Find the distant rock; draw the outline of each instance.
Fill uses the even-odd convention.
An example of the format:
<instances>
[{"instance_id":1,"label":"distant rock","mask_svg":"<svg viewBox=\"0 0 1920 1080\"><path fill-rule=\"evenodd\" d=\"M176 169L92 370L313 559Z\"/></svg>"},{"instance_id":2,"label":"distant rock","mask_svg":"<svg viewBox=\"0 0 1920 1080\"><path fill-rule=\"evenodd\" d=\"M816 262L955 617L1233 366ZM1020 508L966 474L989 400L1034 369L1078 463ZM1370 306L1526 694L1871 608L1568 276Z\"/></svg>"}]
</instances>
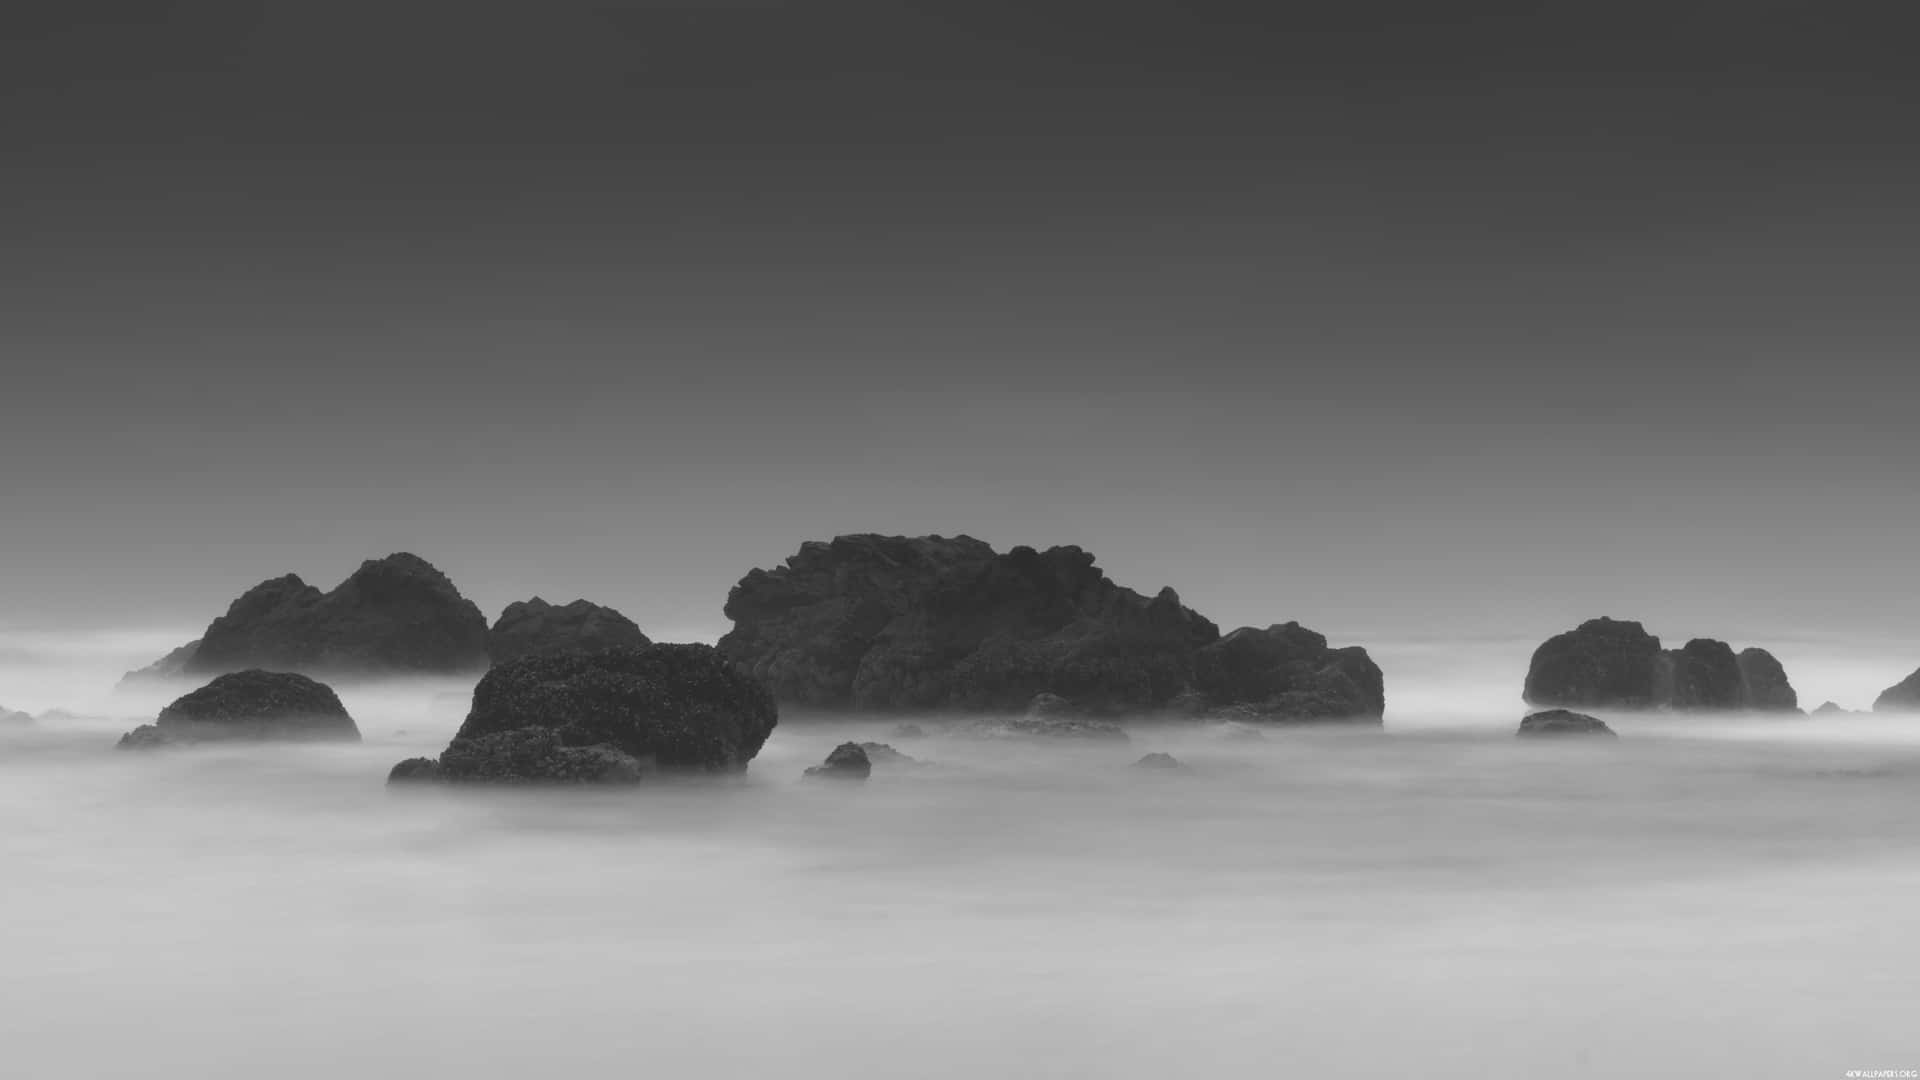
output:
<instances>
[{"instance_id":1,"label":"distant rock","mask_svg":"<svg viewBox=\"0 0 1920 1080\"><path fill-rule=\"evenodd\" d=\"M1546 736L1570 736L1577 735L1613 738L1618 736L1604 722L1594 717L1562 709L1557 709L1530 714L1523 719L1516 734L1523 737Z\"/></svg>"},{"instance_id":2,"label":"distant rock","mask_svg":"<svg viewBox=\"0 0 1920 1080\"><path fill-rule=\"evenodd\" d=\"M804 772L807 778L841 780L866 780L873 769L868 754L860 744L849 742L841 744L831 751L821 766L811 767Z\"/></svg>"},{"instance_id":3,"label":"distant rock","mask_svg":"<svg viewBox=\"0 0 1920 1080\"><path fill-rule=\"evenodd\" d=\"M860 742L859 746L866 754L869 760L876 765L907 766L921 764L918 760L893 748L889 745L876 742Z\"/></svg>"},{"instance_id":4,"label":"distant rock","mask_svg":"<svg viewBox=\"0 0 1920 1080\"><path fill-rule=\"evenodd\" d=\"M740 669L765 682L780 701L813 708L869 710L952 710L1008 716L1042 693L1069 700L1096 717L1161 711L1190 693L1222 705L1243 702L1260 706L1268 719L1377 722L1384 707L1379 670L1361 649L1328 649L1325 639L1292 623L1221 637L1216 625L1184 606L1170 588L1148 597L1112 583L1078 547L1014 548L1002 555L973 537L889 537L868 534L806 544L778 570L752 570L730 593L725 612L735 625L718 646Z\"/></svg>"},{"instance_id":5,"label":"distant rock","mask_svg":"<svg viewBox=\"0 0 1920 1080\"><path fill-rule=\"evenodd\" d=\"M333 590L323 593L291 574L266 581L248 590L211 623L197 645L186 646L134 676L163 675L177 665L179 674L193 677L258 667L340 677L423 674L460 674L480 671L488 665L488 630L484 617L439 570L415 555L400 553L369 561Z\"/></svg>"},{"instance_id":6,"label":"distant rock","mask_svg":"<svg viewBox=\"0 0 1920 1080\"><path fill-rule=\"evenodd\" d=\"M560 607L537 597L508 605L488 633L488 649L493 663L498 664L528 656L543 656L566 652L588 652L617 647L643 647L652 643L636 624L614 609L579 599Z\"/></svg>"},{"instance_id":7,"label":"distant rock","mask_svg":"<svg viewBox=\"0 0 1920 1080\"><path fill-rule=\"evenodd\" d=\"M1849 710L1845 709L1832 701L1827 701L1812 711L1814 716L1855 715Z\"/></svg>"},{"instance_id":8,"label":"distant rock","mask_svg":"<svg viewBox=\"0 0 1920 1080\"><path fill-rule=\"evenodd\" d=\"M161 711L153 725L143 725L121 739L121 748L142 748L216 741L358 741L361 733L331 687L299 674L252 669L223 675L174 701Z\"/></svg>"},{"instance_id":9,"label":"distant rock","mask_svg":"<svg viewBox=\"0 0 1920 1080\"><path fill-rule=\"evenodd\" d=\"M1667 650L1637 622L1599 618L1550 639L1534 651L1522 697L1533 705L1646 709L1797 711L1797 695L1780 663L1764 649L1750 648L1736 655L1727 643L1710 639L1693 639L1680 649Z\"/></svg>"},{"instance_id":10,"label":"distant rock","mask_svg":"<svg viewBox=\"0 0 1920 1080\"><path fill-rule=\"evenodd\" d=\"M895 726L893 730L893 737L900 739L917 739L926 736L924 731L918 724L910 723L903 723Z\"/></svg>"},{"instance_id":11,"label":"distant rock","mask_svg":"<svg viewBox=\"0 0 1920 1080\"><path fill-rule=\"evenodd\" d=\"M15 711L0 707L0 728L21 728L35 725L35 720L33 716L24 712Z\"/></svg>"},{"instance_id":12,"label":"distant rock","mask_svg":"<svg viewBox=\"0 0 1920 1080\"><path fill-rule=\"evenodd\" d=\"M1873 707L1875 712L1912 711L1920 711L1920 670L1917 670L1902 681L1880 694Z\"/></svg>"},{"instance_id":13,"label":"distant rock","mask_svg":"<svg viewBox=\"0 0 1920 1080\"><path fill-rule=\"evenodd\" d=\"M626 782L655 770L715 773L741 772L762 747L778 721L775 705L765 688L735 671L711 647L703 645L657 645L523 658L494 667L476 685L469 714L434 769L422 758L397 765L389 780Z\"/></svg>"},{"instance_id":14,"label":"distant rock","mask_svg":"<svg viewBox=\"0 0 1920 1080\"><path fill-rule=\"evenodd\" d=\"M125 674L120 681L121 686L135 685L142 682L178 679L186 676L188 663L196 653L201 643L198 638L171 651L150 665Z\"/></svg>"},{"instance_id":15,"label":"distant rock","mask_svg":"<svg viewBox=\"0 0 1920 1080\"><path fill-rule=\"evenodd\" d=\"M1171 755L1163 752L1153 752L1144 756L1134 763L1133 767L1147 769L1170 770L1184 769L1184 765Z\"/></svg>"}]
</instances>

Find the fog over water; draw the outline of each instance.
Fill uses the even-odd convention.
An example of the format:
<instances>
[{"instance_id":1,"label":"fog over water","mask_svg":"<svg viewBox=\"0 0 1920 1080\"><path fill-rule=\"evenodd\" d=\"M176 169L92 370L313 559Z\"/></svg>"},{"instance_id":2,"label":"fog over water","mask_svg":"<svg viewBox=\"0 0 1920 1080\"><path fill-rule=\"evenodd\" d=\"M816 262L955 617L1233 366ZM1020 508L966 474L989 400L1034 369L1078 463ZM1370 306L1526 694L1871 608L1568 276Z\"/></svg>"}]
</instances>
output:
<instances>
[{"instance_id":1,"label":"fog over water","mask_svg":"<svg viewBox=\"0 0 1920 1080\"><path fill-rule=\"evenodd\" d=\"M366 740L358 746L227 747L137 756L112 753L113 740L178 689L110 695L113 676L177 637L138 634L33 639L14 634L0 663L0 706L82 712L0 735L0 1028L11 1075L40 1077L731 1076L1819 1076L1920 1063L1912 1012L1920 953L1920 717L1721 719L1613 716L1618 743L1529 745L1511 739L1529 643L1369 641L1387 673L1390 716L1384 733L1278 732L1247 742L1187 729L1136 727L1127 746L980 741L942 733L896 738L892 720L788 719L740 782L660 783L621 793L385 789L392 762L439 751L464 714L466 682L341 688ZM1898 676L1858 642L1776 644L1810 706L1829 695L1858 708ZM848 738L884 740L924 762L853 785L801 783L802 769ZM1128 767L1149 750L1173 752L1188 768L1167 774Z\"/></svg>"}]
</instances>

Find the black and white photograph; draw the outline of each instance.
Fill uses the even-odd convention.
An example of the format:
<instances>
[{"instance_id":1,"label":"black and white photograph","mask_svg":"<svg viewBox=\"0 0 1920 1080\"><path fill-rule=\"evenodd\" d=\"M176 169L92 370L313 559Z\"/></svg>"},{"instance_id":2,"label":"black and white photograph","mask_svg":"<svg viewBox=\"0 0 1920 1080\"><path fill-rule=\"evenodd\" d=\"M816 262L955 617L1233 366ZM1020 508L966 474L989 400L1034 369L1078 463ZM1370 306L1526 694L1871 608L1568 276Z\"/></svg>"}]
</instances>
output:
<instances>
[{"instance_id":1,"label":"black and white photograph","mask_svg":"<svg viewBox=\"0 0 1920 1080\"><path fill-rule=\"evenodd\" d=\"M1301 4L852 0L18 0L0 5L0 1076L25 1080L718 1080L1920 1078L1920 42L1897 3L1363 0Z\"/></svg>"}]
</instances>

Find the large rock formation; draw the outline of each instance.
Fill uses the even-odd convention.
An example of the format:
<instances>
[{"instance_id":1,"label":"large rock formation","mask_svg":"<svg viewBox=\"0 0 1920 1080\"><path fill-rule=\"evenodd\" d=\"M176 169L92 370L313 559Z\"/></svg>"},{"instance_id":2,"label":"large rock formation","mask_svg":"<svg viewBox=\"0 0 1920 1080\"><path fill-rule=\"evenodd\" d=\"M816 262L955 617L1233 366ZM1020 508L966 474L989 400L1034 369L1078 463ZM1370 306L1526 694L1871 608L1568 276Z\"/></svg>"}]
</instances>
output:
<instances>
[{"instance_id":1,"label":"large rock formation","mask_svg":"<svg viewBox=\"0 0 1920 1080\"><path fill-rule=\"evenodd\" d=\"M589 780L627 782L648 771L739 772L757 754L777 723L776 705L764 687L734 670L713 648L703 645L657 645L525 658L494 667L475 687L470 713L438 762L415 758L394 767L390 780L513 781Z\"/></svg>"},{"instance_id":2,"label":"large rock formation","mask_svg":"<svg viewBox=\"0 0 1920 1080\"><path fill-rule=\"evenodd\" d=\"M1904 680L1883 692L1876 700L1873 709L1877 712L1900 711L1920 711L1920 670L1916 670Z\"/></svg>"},{"instance_id":3,"label":"large rock formation","mask_svg":"<svg viewBox=\"0 0 1920 1080\"><path fill-rule=\"evenodd\" d=\"M508 605L488 633L488 651L494 665L530 656L542 656L570 652L588 652L617 647L643 647L652 643L635 623L616 610L579 599L560 607L537 597Z\"/></svg>"},{"instance_id":4,"label":"large rock formation","mask_svg":"<svg viewBox=\"0 0 1920 1080\"><path fill-rule=\"evenodd\" d=\"M780 701L806 707L869 710L955 710L1016 714L1039 694L1055 695L1102 714L1159 710L1184 692L1215 706L1252 702L1271 720L1378 720L1384 708L1380 672L1361 649L1331 650L1322 637L1291 624L1221 636L1216 625L1182 605L1171 588L1149 597L1116 585L1078 547L1016 548L1001 554L974 538L856 536L806 544L779 569L750 571L730 592L725 611L735 626L718 647L742 669L766 683Z\"/></svg>"},{"instance_id":5,"label":"large rock formation","mask_svg":"<svg viewBox=\"0 0 1920 1080\"><path fill-rule=\"evenodd\" d=\"M141 726L121 739L122 749L225 740L358 741L361 733L331 687L299 674L252 669L223 675L176 700L160 712L154 724Z\"/></svg>"},{"instance_id":6,"label":"large rock formation","mask_svg":"<svg viewBox=\"0 0 1920 1080\"><path fill-rule=\"evenodd\" d=\"M484 669L488 663L488 629L483 615L440 571L415 555L400 553L367 562L341 584L326 594L291 574L258 584L233 602L226 613L213 621L196 646L186 646L147 672L169 666L177 655L180 675L205 675L256 667L337 676L467 673Z\"/></svg>"},{"instance_id":7,"label":"large rock formation","mask_svg":"<svg viewBox=\"0 0 1920 1080\"><path fill-rule=\"evenodd\" d=\"M1534 652L1522 696L1528 704L1567 707L1652 708L1781 711L1797 711L1797 696L1778 660L1763 649L1749 648L1736 655L1728 644L1710 639L1693 639L1680 649L1667 650L1638 623L1600 617L1547 640Z\"/></svg>"}]
</instances>

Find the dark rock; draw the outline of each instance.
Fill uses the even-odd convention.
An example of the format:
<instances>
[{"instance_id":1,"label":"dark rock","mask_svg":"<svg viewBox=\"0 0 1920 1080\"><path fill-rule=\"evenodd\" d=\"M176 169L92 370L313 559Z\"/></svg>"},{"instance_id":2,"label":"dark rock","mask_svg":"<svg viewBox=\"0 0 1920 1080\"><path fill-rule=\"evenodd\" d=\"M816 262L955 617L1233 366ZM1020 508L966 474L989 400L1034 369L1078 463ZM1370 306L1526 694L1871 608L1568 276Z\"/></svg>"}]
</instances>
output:
<instances>
[{"instance_id":1,"label":"dark rock","mask_svg":"<svg viewBox=\"0 0 1920 1080\"><path fill-rule=\"evenodd\" d=\"M925 733L919 725L911 723L904 723L895 726L892 733L894 738L905 739L915 739L924 737Z\"/></svg>"},{"instance_id":2,"label":"dark rock","mask_svg":"<svg viewBox=\"0 0 1920 1080\"><path fill-rule=\"evenodd\" d=\"M1251 717L1270 722L1349 720L1379 721L1385 709L1382 673L1361 648L1330 649L1324 636L1291 622L1262 629L1241 628L1196 651L1193 683L1208 700L1231 701L1250 710Z\"/></svg>"},{"instance_id":3,"label":"dark rock","mask_svg":"<svg viewBox=\"0 0 1920 1080\"><path fill-rule=\"evenodd\" d=\"M1094 715L1157 711L1186 691L1210 691L1196 668L1196 654L1222 639L1214 624L1184 606L1169 588L1150 598L1110 582L1081 548L1015 548L1002 555L974 538L855 536L807 544L780 569L752 571L731 591L725 611L735 627L719 644L724 655L771 688L779 700L811 707L866 710L945 709L1007 714L1043 693L1075 701ZM1254 687L1275 717L1377 721L1381 709L1380 674L1361 649L1331 650L1319 636L1290 625L1259 632L1222 653L1206 669L1208 676ZM1262 655L1279 659L1274 671L1256 667Z\"/></svg>"},{"instance_id":4,"label":"dark rock","mask_svg":"<svg viewBox=\"0 0 1920 1080\"><path fill-rule=\"evenodd\" d=\"M441 778L453 780L626 781L629 759L635 774L656 769L697 772L740 772L758 752L777 723L776 707L765 688L738 673L710 647L702 645L657 645L519 659L494 668L476 685L469 714L439 762Z\"/></svg>"},{"instance_id":5,"label":"dark rock","mask_svg":"<svg viewBox=\"0 0 1920 1080\"><path fill-rule=\"evenodd\" d=\"M1134 768L1159 769L1181 769L1185 767L1178 760L1171 755L1163 752L1154 752L1146 755L1134 763Z\"/></svg>"},{"instance_id":6,"label":"dark rock","mask_svg":"<svg viewBox=\"0 0 1920 1080\"><path fill-rule=\"evenodd\" d=\"M886 744L875 742L863 742L858 744L871 762L877 765L915 765L920 764L916 759L897 750Z\"/></svg>"},{"instance_id":7,"label":"dark rock","mask_svg":"<svg viewBox=\"0 0 1920 1080\"><path fill-rule=\"evenodd\" d=\"M359 740L358 728L330 687L299 674L252 669L219 676L204 686L180 698L161 711L154 725L146 725L122 738L122 748L138 748L161 742L186 744L220 740Z\"/></svg>"},{"instance_id":8,"label":"dark rock","mask_svg":"<svg viewBox=\"0 0 1920 1080\"><path fill-rule=\"evenodd\" d=\"M1587 621L1574 630L1551 638L1535 650L1526 679L1523 698L1528 704L1567 706L1608 706L1626 708L1646 708L1660 704L1655 695L1655 670L1662 653L1659 639L1647 633L1640 623L1601 618Z\"/></svg>"},{"instance_id":9,"label":"dark rock","mask_svg":"<svg viewBox=\"0 0 1920 1080\"><path fill-rule=\"evenodd\" d=\"M117 745L117 749L130 750L152 750L180 744L163 733L160 728L152 724L139 726L123 735Z\"/></svg>"},{"instance_id":10,"label":"dark rock","mask_svg":"<svg viewBox=\"0 0 1920 1080\"><path fill-rule=\"evenodd\" d=\"M1594 717L1562 709L1556 709L1532 714L1523 719L1516 733L1519 737L1576 735L1618 737L1603 721Z\"/></svg>"},{"instance_id":11,"label":"dark rock","mask_svg":"<svg viewBox=\"0 0 1920 1080\"><path fill-rule=\"evenodd\" d=\"M415 555L400 553L368 562L333 590L323 593L291 574L253 586L212 622L196 646L185 646L146 672L172 663L177 654L180 674L200 675L260 667L322 675L349 676L475 672L488 666L488 630L483 616L440 571Z\"/></svg>"},{"instance_id":12,"label":"dark rock","mask_svg":"<svg viewBox=\"0 0 1920 1080\"><path fill-rule=\"evenodd\" d=\"M1748 647L1739 653L1737 659L1741 680L1744 707L1758 711L1799 712L1798 694L1790 683L1783 666L1770 652L1760 648Z\"/></svg>"},{"instance_id":13,"label":"dark rock","mask_svg":"<svg viewBox=\"0 0 1920 1080\"><path fill-rule=\"evenodd\" d=\"M808 768L805 773L805 777L840 780L865 780L870 776L872 765L866 750L859 744L850 742L841 744L829 753L822 765Z\"/></svg>"},{"instance_id":14,"label":"dark rock","mask_svg":"<svg viewBox=\"0 0 1920 1080\"><path fill-rule=\"evenodd\" d=\"M488 648L493 663L498 664L528 656L543 656L566 652L589 652L618 647L643 647L652 643L635 623L616 610L579 599L559 607L538 598L509 604L489 632Z\"/></svg>"},{"instance_id":15,"label":"dark rock","mask_svg":"<svg viewBox=\"0 0 1920 1080\"><path fill-rule=\"evenodd\" d=\"M1920 670L1916 670L1904 680L1883 692L1876 700L1873 709L1877 712L1908 711L1920 711Z\"/></svg>"},{"instance_id":16,"label":"dark rock","mask_svg":"<svg viewBox=\"0 0 1920 1080\"><path fill-rule=\"evenodd\" d=\"M1726 642L1695 638L1680 649L1662 650L1659 638L1647 633L1639 623L1600 618L1548 640L1535 651L1522 695L1529 704L1573 707L1652 708L1727 710L1798 711L1797 696L1779 662L1764 649L1749 648L1737 655Z\"/></svg>"},{"instance_id":17,"label":"dark rock","mask_svg":"<svg viewBox=\"0 0 1920 1080\"><path fill-rule=\"evenodd\" d=\"M171 651L150 665L124 674L119 685L128 686L149 682L181 678L187 675L186 669L201 644L198 638Z\"/></svg>"},{"instance_id":18,"label":"dark rock","mask_svg":"<svg viewBox=\"0 0 1920 1080\"><path fill-rule=\"evenodd\" d=\"M439 763L434 759L421 757L402 760L389 771L388 783L438 780L442 778Z\"/></svg>"}]
</instances>

